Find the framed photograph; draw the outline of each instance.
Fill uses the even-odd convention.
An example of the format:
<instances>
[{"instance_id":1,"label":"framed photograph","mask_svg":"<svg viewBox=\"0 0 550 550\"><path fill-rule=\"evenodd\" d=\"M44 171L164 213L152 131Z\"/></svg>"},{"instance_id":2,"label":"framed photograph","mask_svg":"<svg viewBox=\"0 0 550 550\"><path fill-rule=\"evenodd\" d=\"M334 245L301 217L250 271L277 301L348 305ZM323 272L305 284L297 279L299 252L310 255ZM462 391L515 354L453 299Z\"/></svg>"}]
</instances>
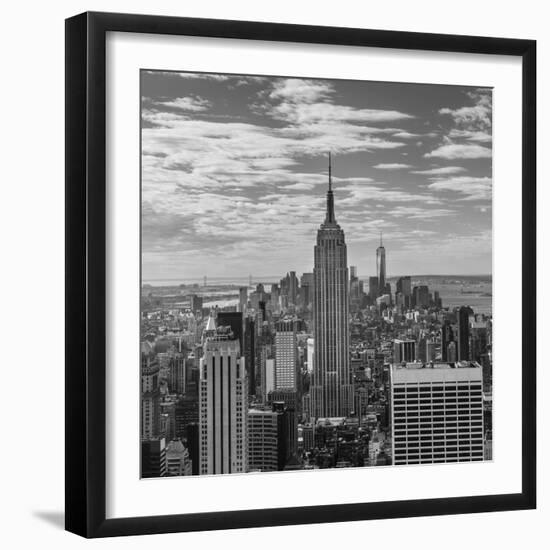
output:
<instances>
[{"instance_id":1,"label":"framed photograph","mask_svg":"<svg viewBox=\"0 0 550 550\"><path fill-rule=\"evenodd\" d=\"M527 40L86 12L66 20L66 529L79 535L97 537L526 509L536 506L535 297L536 44Z\"/></svg>"}]
</instances>

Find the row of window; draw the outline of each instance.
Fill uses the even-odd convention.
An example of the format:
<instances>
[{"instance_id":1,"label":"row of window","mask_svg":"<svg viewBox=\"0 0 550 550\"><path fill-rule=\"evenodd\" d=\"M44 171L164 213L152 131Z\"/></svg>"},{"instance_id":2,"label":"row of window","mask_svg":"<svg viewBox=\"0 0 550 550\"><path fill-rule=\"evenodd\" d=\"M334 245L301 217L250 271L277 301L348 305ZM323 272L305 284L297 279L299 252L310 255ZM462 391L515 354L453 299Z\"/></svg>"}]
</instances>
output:
<instances>
[{"instance_id":1,"label":"row of window","mask_svg":"<svg viewBox=\"0 0 550 550\"><path fill-rule=\"evenodd\" d=\"M407 452L411 452L413 448L417 453L419 448L426 451L433 448L444 448L449 452L456 451L458 447L461 450L466 450L471 448L473 450L483 450L483 441L478 439L479 440L459 442L455 440L451 441L431 442L401 443L397 443L394 445L396 454L402 454Z\"/></svg>"},{"instance_id":2,"label":"row of window","mask_svg":"<svg viewBox=\"0 0 550 550\"><path fill-rule=\"evenodd\" d=\"M446 429L444 428L439 428L431 430L395 430L395 438L396 440L401 437L405 437L408 435L424 435L443 434L445 433L450 434L458 432L456 427ZM476 426L469 431L473 432L477 432L481 433L483 431L481 426Z\"/></svg>"},{"instance_id":3,"label":"row of window","mask_svg":"<svg viewBox=\"0 0 550 550\"><path fill-rule=\"evenodd\" d=\"M395 459L394 464L397 465L407 465L432 463L465 462L482 461L484 456L460 457L452 457L448 456L447 458L440 457L431 459L423 457L419 459Z\"/></svg>"}]
</instances>

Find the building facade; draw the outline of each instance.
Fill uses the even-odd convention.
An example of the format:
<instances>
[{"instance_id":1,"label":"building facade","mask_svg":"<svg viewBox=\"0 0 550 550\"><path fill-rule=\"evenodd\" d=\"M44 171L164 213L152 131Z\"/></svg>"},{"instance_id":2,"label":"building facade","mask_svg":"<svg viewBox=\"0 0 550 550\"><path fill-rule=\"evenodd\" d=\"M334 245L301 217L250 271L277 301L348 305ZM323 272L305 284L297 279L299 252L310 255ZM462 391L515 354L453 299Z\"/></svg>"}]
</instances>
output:
<instances>
[{"instance_id":1,"label":"building facade","mask_svg":"<svg viewBox=\"0 0 550 550\"><path fill-rule=\"evenodd\" d=\"M242 473L247 471L247 383L244 359L241 355L239 341L234 339L232 333L218 331L211 316L208 322L203 344L203 356L200 363L199 403L200 470L201 474Z\"/></svg>"},{"instance_id":2,"label":"building facade","mask_svg":"<svg viewBox=\"0 0 550 550\"><path fill-rule=\"evenodd\" d=\"M483 460L483 416L482 369L478 363L436 363L431 366L420 363L410 363L405 366L391 365L391 411L392 445L393 460L395 465L430 463L457 462L466 462Z\"/></svg>"},{"instance_id":3,"label":"building facade","mask_svg":"<svg viewBox=\"0 0 550 550\"><path fill-rule=\"evenodd\" d=\"M250 409L248 413L248 445L249 471L278 471L278 413L268 410Z\"/></svg>"},{"instance_id":4,"label":"building facade","mask_svg":"<svg viewBox=\"0 0 550 550\"><path fill-rule=\"evenodd\" d=\"M296 325L293 319L279 321L275 327L275 389L287 389L297 390L298 374L298 352L296 332Z\"/></svg>"}]
</instances>

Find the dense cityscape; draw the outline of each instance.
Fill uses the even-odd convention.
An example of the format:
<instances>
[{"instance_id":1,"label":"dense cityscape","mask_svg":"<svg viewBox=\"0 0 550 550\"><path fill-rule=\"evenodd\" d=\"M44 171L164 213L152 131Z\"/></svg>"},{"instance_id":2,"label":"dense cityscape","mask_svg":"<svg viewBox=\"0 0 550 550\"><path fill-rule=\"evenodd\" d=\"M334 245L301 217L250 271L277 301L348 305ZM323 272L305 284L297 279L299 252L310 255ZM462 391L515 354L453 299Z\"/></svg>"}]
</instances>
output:
<instances>
[{"instance_id":1,"label":"dense cityscape","mask_svg":"<svg viewBox=\"0 0 550 550\"><path fill-rule=\"evenodd\" d=\"M476 461L492 459L492 318L489 310L481 312L465 304L451 307L421 277L406 275L390 279L385 268L391 261L391 250L387 256L382 234L373 259L377 275L362 279L355 266L348 266L344 229L337 222L329 156L329 171L325 218L312 241L312 271L299 275L291 269L278 280L258 280L250 276L240 282L207 282L156 286L142 284L141 312L141 477L179 476Z\"/></svg>"}]
</instances>

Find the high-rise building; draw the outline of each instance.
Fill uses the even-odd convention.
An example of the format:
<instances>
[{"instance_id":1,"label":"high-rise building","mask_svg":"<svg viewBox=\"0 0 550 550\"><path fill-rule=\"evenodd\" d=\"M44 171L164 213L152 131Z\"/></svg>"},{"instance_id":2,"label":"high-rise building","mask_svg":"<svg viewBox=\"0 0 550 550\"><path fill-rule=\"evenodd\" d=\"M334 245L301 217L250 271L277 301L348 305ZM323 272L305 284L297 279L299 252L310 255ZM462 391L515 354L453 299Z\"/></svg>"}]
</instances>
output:
<instances>
[{"instance_id":1,"label":"high-rise building","mask_svg":"<svg viewBox=\"0 0 550 550\"><path fill-rule=\"evenodd\" d=\"M454 333L451 324L447 321L445 321L442 326L441 331L441 360L445 362L448 360L448 347L450 342L454 341Z\"/></svg>"},{"instance_id":2,"label":"high-rise building","mask_svg":"<svg viewBox=\"0 0 550 550\"><path fill-rule=\"evenodd\" d=\"M193 313L198 314L202 313L203 301L203 300L202 296L197 296L199 295L192 294L190 297L190 308Z\"/></svg>"},{"instance_id":3,"label":"high-rise building","mask_svg":"<svg viewBox=\"0 0 550 550\"><path fill-rule=\"evenodd\" d=\"M217 326L229 326L232 332L235 339L239 340L240 350L244 350L243 317L242 312L234 312L220 311L217 315Z\"/></svg>"},{"instance_id":4,"label":"high-rise building","mask_svg":"<svg viewBox=\"0 0 550 550\"><path fill-rule=\"evenodd\" d=\"M151 439L158 435L160 391L159 386L159 366L157 361L152 353L141 353L141 437L144 439Z\"/></svg>"},{"instance_id":5,"label":"high-rise building","mask_svg":"<svg viewBox=\"0 0 550 550\"><path fill-rule=\"evenodd\" d=\"M277 415L278 421L278 469L283 471L289 460L296 456L298 449L298 422L296 406L292 399L276 399L271 401L272 409ZM279 397L276 392L274 392L276 398Z\"/></svg>"},{"instance_id":6,"label":"high-rise building","mask_svg":"<svg viewBox=\"0 0 550 550\"><path fill-rule=\"evenodd\" d=\"M379 294L378 277L371 277L373 276L369 277L369 297L372 304L374 304Z\"/></svg>"},{"instance_id":7,"label":"high-rise building","mask_svg":"<svg viewBox=\"0 0 550 550\"><path fill-rule=\"evenodd\" d=\"M239 300L238 311L242 313L246 312L248 301L248 288L246 287L240 287L239 290Z\"/></svg>"},{"instance_id":8,"label":"high-rise building","mask_svg":"<svg viewBox=\"0 0 550 550\"><path fill-rule=\"evenodd\" d=\"M468 361L470 357L469 349L470 345L470 327L469 316L474 313L471 308L466 306L461 306L458 312L458 361Z\"/></svg>"},{"instance_id":9,"label":"high-rise building","mask_svg":"<svg viewBox=\"0 0 550 550\"><path fill-rule=\"evenodd\" d=\"M385 249L382 242L382 232L380 235L380 245L376 251L376 263L378 282L378 287L379 293L385 292L386 286L386 254Z\"/></svg>"},{"instance_id":10,"label":"high-rise building","mask_svg":"<svg viewBox=\"0 0 550 550\"><path fill-rule=\"evenodd\" d=\"M280 311L280 292L279 285L275 284L271 284L270 301L270 307L272 312L277 313Z\"/></svg>"},{"instance_id":11,"label":"high-rise building","mask_svg":"<svg viewBox=\"0 0 550 550\"><path fill-rule=\"evenodd\" d=\"M289 281L288 292L289 303L296 305L297 301L298 289L298 280L296 276L296 271L290 271L288 278Z\"/></svg>"},{"instance_id":12,"label":"high-rise building","mask_svg":"<svg viewBox=\"0 0 550 550\"><path fill-rule=\"evenodd\" d=\"M451 341L447 346L447 360L449 363L453 363L457 361L458 359L457 345L455 341Z\"/></svg>"},{"instance_id":13,"label":"high-rise building","mask_svg":"<svg viewBox=\"0 0 550 550\"><path fill-rule=\"evenodd\" d=\"M416 340L405 340L395 339L394 342L394 363L410 362L414 362L416 359Z\"/></svg>"},{"instance_id":14,"label":"high-rise building","mask_svg":"<svg viewBox=\"0 0 550 550\"><path fill-rule=\"evenodd\" d=\"M234 339L232 333L226 330L217 330L212 316L206 325L210 330L205 336L203 347L203 356L200 361L200 388L199 393L200 413L199 417L200 433L200 474L242 473L247 471L247 384L244 358L241 357L239 341Z\"/></svg>"},{"instance_id":15,"label":"high-rise building","mask_svg":"<svg viewBox=\"0 0 550 550\"><path fill-rule=\"evenodd\" d=\"M278 454L278 415L275 411L267 410L249 409L248 414L248 445L249 471L277 471L279 459Z\"/></svg>"},{"instance_id":16,"label":"high-rise building","mask_svg":"<svg viewBox=\"0 0 550 550\"><path fill-rule=\"evenodd\" d=\"M403 298L403 306L408 310L411 306L411 296L412 292L411 287L411 276L405 276L399 278L396 284L396 293L401 293Z\"/></svg>"},{"instance_id":17,"label":"high-rise building","mask_svg":"<svg viewBox=\"0 0 550 550\"><path fill-rule=\"evenodd\" d=\"M181 440L177 439L169 442L166 448L166 476L187 476L192 475L192 465L188 449L184 445Z\"/></svg>"},{"instance_id":18,"label":"high-rise building","mask_svg":"<svg viewBox=\"0 0 550 550\"><path fill-rule=\"evenodd\" d=\"M314 359L314 339L312 338L308 338L307 341L307 370L309 374L313 371Z\"/></svg>"},{"instance_id":19,"label":"high-rise building","mask_svg":"<svg viewBox=\"0 0 550 550\"><path fill-rule=\"evenodd\" d=\"M185 393L186 389L186 362L185 357L182 353L176 352L170 356L169 363L169 387L171 392L181 395Z\"/></svg>"},{"instance_id":20,"label":"high-rise building","mask_svg":"<svg viewBox=\"0 0 550 550\"><path fill-rule=\"evenodd\" d=\"M256 391L256 379L255 375L256 361L256 336L255 319L246 316L244 324L244 354L248 386L248 391L249 395L255 395Z\"/></svg>"},{"instance_id":21,"label":"high-rise building","mask_svg":"<svg viewBox=\"0 0 550 550\"><path fill-rule=\"evenodd\" d=\"M317 243L314 249L314 304L313 308L314 328L314 368L312 385L310 389L312 404L312 415L317 418L322 417L347 417L351 411L353 404L353 392L350 380L349 366L348 285L347 250L343 231L336 221L334 209L334 198L332 188L330 156L329 154L329 188L327 194L327 202L326 217L317 234Z\"/></svg>"},{"instance_id":22,"label":"high-rise building","mask_svg":"<svg viewBox=\"0 0 550 550\"><path fill-rule=\"evenodd\" d=\"M166 456L166 450L165 437L158 438L142 439L141 444L141 478L162 477L167 475Z\"/></svg>"},{"instance_id":23,"label":"high-rise building","mask_svg":"<svg viewBox=\"0 0 550 550\"><path fill-rule=\"evenodd\" d=\"M413 301L415 306L425 308L429 306L430 300L429 291L429 287L425 285L420 285L413 288Z\"/></svg>"},{"instance_id":24,"label":"high-rise building","mask_svg":"<svg viewBox=\"0 0 550 550\"><path fill-rule=\"evenodd\" d=\"M310 307L312 303L313 285L313 273L303 273L300 282L300 292L302 305L306 310Z\"/></svg>"},{"instance_id":25,"label":"high-rise building","mask_svg":"<svg viewBox=\"0 0 550 550\"><path fill-rule=\"evenodd\" d=\"M296 333L296 325L294 319L285 319L276 323L275 328L275 389L281 389L285 388L297 390L298 376L298 353Z\"/></svg>"},{"instance_id":26,"label":"high-rise building","mask_svg":"<svg viewBox=\"0 0 550 550\"><path fill-rule=\"evenodd\" d=\"M405 366L393 365L391 369L391 421L394 464L409 464L475 461L483 460L483 422L482 369L478 363L453 364L437 363L430 367L419 363L410 363Z\"/></svg>"},{"instance_id":27,"label":"high-rise building","mask_svg":"<svg viewBox=\"0 0 550 550\"><path fill-rule=\"evenodd\" d=\"M264 397L264 401L266 400L269 393L275 390L275 359L270 358L265 360L265 372L262 378L262 396Z\"/></svg>"}]
</instances>

